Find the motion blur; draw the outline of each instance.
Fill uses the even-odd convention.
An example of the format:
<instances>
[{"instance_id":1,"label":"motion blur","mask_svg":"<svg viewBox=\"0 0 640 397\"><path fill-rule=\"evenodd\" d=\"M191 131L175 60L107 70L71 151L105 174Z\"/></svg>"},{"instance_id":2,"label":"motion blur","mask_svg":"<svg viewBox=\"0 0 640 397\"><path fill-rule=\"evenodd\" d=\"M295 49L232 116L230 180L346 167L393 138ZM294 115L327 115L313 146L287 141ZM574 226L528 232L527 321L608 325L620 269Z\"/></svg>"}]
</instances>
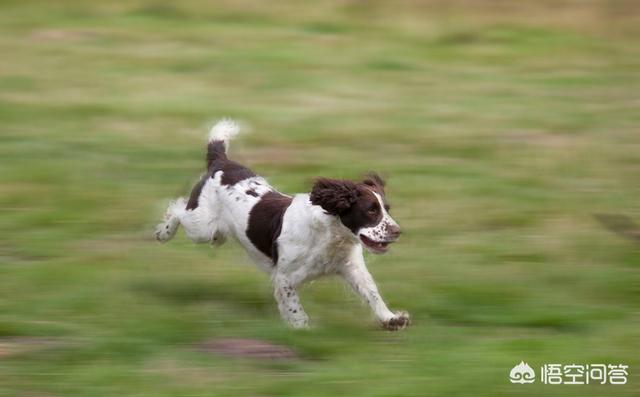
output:
<instances>
[{"instance_id":1,"label":"motion blur","mask_svg":"<svg viewBox=\"0 0 640 397\"><path fill-rule=\"evenodd\" d=\"M7 0L0 5L0 337L0 396L335 396L525 395L626 396L638 395L640 336L640 111L640 3L628 0L454 1L329 1L323 2L199 1L164 2L153 0L108 2ZM297 332L281 324L269 277L255 269L236 243L220 249L191 243L180 230L171 245L156 245L152 229L171 198L186 194L202 172L206 129L223 115L239 119L246 134L233 143L233 159L257 171L283 192L309 192L317 176L355 180L371 169L387 177L392 216L403 228L402 237L385 256L366 254L367 265L389 306L411 312L412 326L397 334L379 330L366 306L337 279L325 278L300 289L311 329ZM559 370L578 367L607 379L607 384L559 385L542 383L541 368Z\"/></svg>"}]
</instances>

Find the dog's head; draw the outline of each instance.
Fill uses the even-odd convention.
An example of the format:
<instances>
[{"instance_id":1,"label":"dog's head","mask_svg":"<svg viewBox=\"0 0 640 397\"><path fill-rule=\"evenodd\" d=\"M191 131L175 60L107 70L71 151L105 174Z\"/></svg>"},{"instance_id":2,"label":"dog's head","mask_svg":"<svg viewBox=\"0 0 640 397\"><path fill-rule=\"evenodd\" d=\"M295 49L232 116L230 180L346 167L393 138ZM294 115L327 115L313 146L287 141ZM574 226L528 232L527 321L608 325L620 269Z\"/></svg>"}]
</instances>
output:
<instances>
[{"instance_id":1,"label":"dog's head","mask_svg":"<svg viewBox=\"0 0 640 397\"><path fill-rule=\"evenodd\" d=\"M361 242L369 251L378 254L386 252L389 244L395 242L400 234L400 228L389 214L389 205L385 202L384 181L376 173L370 173L363 181L359 182L319 178L313 187L310 197L312 204L321 206L328 214L338 216L343 225L347 227Z\"/></svg>"}]
</instances>

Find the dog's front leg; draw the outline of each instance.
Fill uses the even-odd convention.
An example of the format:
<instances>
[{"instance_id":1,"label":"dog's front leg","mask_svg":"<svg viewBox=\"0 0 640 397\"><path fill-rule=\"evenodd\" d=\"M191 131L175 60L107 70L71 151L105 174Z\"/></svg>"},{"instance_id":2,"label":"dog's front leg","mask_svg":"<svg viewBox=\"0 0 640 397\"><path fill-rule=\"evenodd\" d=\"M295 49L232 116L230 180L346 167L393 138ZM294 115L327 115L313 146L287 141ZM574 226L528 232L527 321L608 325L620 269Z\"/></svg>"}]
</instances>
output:
<instances>
[{"instance_id":1,"label":"dog's front leg","mask_svg":"<svg viewBox=\"0 0 640 397\"><path fill-rule=\"evenodd\" d=\"M402 311L394 313L390 311L383 300L373 279L367 268L361 251L354 254L349 262L341 269L340 273L352 288L371 308L377 318L386 329L392 330L396 330L404 328L409 325L410 321L409 314Z\"/></svg>"},{"instance_id":2,"label":"dog's front leg","mask_svg":"<svg viewBox=\"0 0 640 397\"><path fill-rule=\"evenodd\" d=\"M303 308L296 290L293 284L287 276L283 274L276 273L273 278L274 290L274 295L277 302L279 311L283 320L285 321L293 328L299 329L308 327L308 317Z\"/></svg>"}]
</instances>

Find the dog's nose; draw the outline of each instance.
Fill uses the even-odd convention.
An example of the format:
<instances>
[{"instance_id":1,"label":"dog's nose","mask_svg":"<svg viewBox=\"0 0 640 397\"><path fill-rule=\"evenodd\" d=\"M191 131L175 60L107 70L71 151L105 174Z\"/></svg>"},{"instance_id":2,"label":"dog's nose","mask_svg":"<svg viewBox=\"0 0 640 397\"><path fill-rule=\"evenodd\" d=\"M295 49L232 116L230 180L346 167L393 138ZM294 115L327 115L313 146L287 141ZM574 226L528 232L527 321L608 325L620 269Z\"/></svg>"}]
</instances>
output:
<instances>
[{"instance_id":1,"label":"dog's nose","mask_svg":"<svg viewBox=\"0 0 640 397\"><path fill-rule=\"evenodd\" d=\"M391 225L388 229L388 235L390 238L395 240L396 239L400 236L401 232L401 230L399 226L395 225Z\"/></svg>"}]
</instances>

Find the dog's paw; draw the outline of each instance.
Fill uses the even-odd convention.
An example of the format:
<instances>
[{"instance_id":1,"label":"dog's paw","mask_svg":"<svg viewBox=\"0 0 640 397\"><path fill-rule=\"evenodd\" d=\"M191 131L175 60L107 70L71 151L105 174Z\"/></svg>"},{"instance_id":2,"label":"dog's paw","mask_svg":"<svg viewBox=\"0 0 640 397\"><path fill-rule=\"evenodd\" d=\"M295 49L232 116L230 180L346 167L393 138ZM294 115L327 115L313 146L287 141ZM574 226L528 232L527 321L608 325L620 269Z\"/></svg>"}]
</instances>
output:
<instances>
[{"instance_id":1,"label":"dog's paw","mask_svg":"<svg viewBox=\"0 0 640 397\"><path fill-rule=\"evenodd\" d=\"M215 231L211 239L211 245L214 246L220 246L226 242L226 236L221 232L219 231Z\"/></svg>"},{"instance_id":2,"label":"dog's paw","mask_svg":"<svg viewBox=\"0 0 640 397\"><path fill-rule=\"evenodd\" d=\"M166 242L170 240L176 234L177 228L177 222L166 221L156 226L155 233L155 238L160 242Z\"/></svg>"},{"instance_id":3,"label":"dog's paw","mask_svg":"<svg viewBox=\"0 0 640 397\"><path fill-rule=\"evenodd\" d=\"M410 323L410 317L408 313L404 311L400 311L395 313L394 317L390 318L390 319L383 322L382 324L384 328L391 331L395 331L406 328Z\"/></svg>"},{"instance_id":4,"label":"dog's paw","mask_svg":"<svg viewBox=\"0 0 640 397\"><path fill-rule=\"evenodd\" d=\"M309 323L309 318L305 316L300 318L289 320L289 327L296 330L306 330L310 328Z\"/></svg>"}]
</instances>

